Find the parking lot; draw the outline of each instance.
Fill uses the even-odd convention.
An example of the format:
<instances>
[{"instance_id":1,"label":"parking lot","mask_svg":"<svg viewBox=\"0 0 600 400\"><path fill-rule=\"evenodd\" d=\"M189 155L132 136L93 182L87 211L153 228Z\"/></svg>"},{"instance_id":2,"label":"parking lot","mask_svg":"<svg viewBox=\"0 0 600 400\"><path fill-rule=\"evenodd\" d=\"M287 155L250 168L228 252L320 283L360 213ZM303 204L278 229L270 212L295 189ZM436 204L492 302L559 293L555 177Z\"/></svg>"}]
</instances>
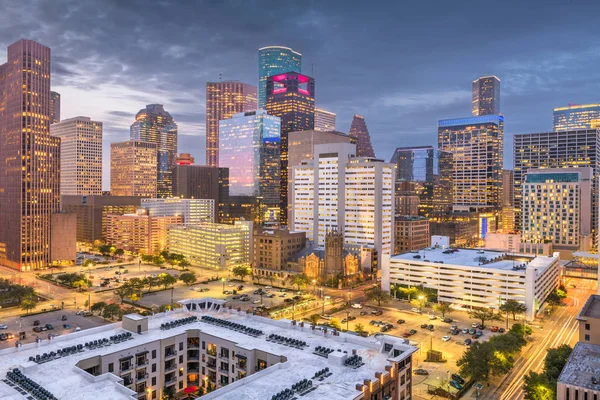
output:
<instances>
[{"instance_id":1,"label":"parking lot","mask_svg":"<svg viewBox=\"0 0 600 400\"><path fill-rule=\"evenodd\" d=\"M4 340L0 340L0 349L14 346L19 337L18 336L19 332L25 332L26 336L24 340L19 341L24 344L34 342L38 336L42 339L47 340L49 334L62 335L75 331L78 328L82 330L99 326L108 323L101 318L94 316L85 317L82 315L76 315L76 311L72 310L57 310L57 311L36 315L24 317L12 317L4 319L0 322L0 326L6 325L6 329L0 329L0 334L13 334L14 338ZM40 332L34 332L33 328L46 326L46 324L51 324L53 329ZM39 321L39 325L34 325L35 321ZM66 316L66 320L62 320L63 316ZM65 323L69 328L64 327Z\"/></svg>"}]
</instances>

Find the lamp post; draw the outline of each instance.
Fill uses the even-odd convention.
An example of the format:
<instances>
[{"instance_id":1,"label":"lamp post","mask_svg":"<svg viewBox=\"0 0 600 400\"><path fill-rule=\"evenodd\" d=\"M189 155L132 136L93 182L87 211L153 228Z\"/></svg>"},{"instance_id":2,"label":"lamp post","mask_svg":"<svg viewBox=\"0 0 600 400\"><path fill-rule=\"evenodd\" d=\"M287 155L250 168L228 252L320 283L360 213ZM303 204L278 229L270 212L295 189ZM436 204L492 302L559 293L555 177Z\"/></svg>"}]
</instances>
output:
<instances>
[{"instance_id":1,"label":"lamp post","mask_svg":"<svg viewBox=\"0 0 600 400\"><path fill-rule=\"evenodd\" d=\"M225 282L226 280L224 276L222 279L221 277L222 285L222 292L224 295L225 289Z\"/></svg>"},{"instance_id":2,"label":"lamp post","mask_svg":"<svg viewBox=\"0 0 600 400\"><path fill-rule=\"evenodd\" d=\"M316 297L317 292L316 294L316 279L314 279L312 280L313 286L313 293Z\"/></svg>"},{"instance_id":3,"label":"lamp post","mask_svg":"<svg viewBox=\"0 0 600 400\"><path fill-rule=\"evenodd\" d=\"M423 295L419 295L418 298L420 302L419 303L419 312L421 312L421 310L424 304L425 296Z\"/></svg>"},{"instance_id":4,"label":"lamp post","mask_svg":"<svg viewBox=\"0 0 600 400\"><path fill-rule=\"evenodd\" d=\"M346 321L347 327L347 331L349 331L349 318L350 312L348 311L346 311L347 316Z\"/></svg>"}]
</instances>

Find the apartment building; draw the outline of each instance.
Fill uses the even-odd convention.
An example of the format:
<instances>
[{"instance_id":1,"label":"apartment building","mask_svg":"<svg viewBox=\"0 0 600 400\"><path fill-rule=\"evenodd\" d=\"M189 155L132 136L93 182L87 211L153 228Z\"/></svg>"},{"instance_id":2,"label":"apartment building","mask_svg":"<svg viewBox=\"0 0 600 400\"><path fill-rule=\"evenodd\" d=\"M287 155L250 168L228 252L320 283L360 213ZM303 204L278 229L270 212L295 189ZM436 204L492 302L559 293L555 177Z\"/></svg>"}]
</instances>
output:
<instances>
[{"instance_id":1,"label":"apartment building","mask_svg":"<svg viewBox=\"0 0 600 400\"><path fill-rule=\"evenodd\" d=\"M271 230L263 229L254 232L253 236L252 267L255 275L269 276L273 276L287 267L286 261L306 247L306 234L303 232L295 232L284 229L275 229Z\"/></svg>"},{"instance_id":2,"label":"apartment building","mask_svg":"<svg viewBox=\"0 0 600 400\"><path fill-rule=\"evenodd\" d=\"M424 217L414 217L401 215L395 217L394 253L395 254L422 249L429 246L431 239L429 227L429 220Z\"/></svg>"}]
</instances>

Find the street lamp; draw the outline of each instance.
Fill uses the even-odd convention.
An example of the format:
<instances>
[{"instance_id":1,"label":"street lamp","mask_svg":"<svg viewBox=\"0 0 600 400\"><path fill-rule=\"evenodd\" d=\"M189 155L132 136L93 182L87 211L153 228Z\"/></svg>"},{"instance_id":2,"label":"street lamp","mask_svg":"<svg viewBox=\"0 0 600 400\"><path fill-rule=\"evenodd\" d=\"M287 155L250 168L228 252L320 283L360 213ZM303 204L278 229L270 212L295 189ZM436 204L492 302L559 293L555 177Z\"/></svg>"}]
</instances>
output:
<instances>
[{"instance_id":1,"label":"street lamp","mask_svg":"<svg viewBox=\"0 0 600 400\"><path fill-rule=\"evenodd\" d=\"M346 311L347 316L346 320L347 326L347 331L349 331L349 318L350 312L348 311Z\"/></svg>"},{"instance_id":2,"label":"street lamp","mask_svg":"<svg viewBox=\"0 0 600 400\"><path fill-rule=\"evenodd\" d=\"M419 306L420 304L419 311L420 312L421 312L421 308L424 306L425 296L423 295L419 295L418 298L420 301Z\"/></svg>"},{"instance_id":3,"label":"street lamp","mask_svg":"<svg viewBox=\"0 0 600 400\"><path fill-rule=\"evenodd\" d=\"M316 294L316 279L314 279L312 280L313 286L313 292L315 296Z\"/></svg>"},{"instance_id":4,"label":"street lamp","mask_svg":"<svg viewBox=\"0 0 600 400\"><path fill-rule=\"evenodd\" d=\"M223 295L225 291L225 283L226 279L223 277L222 279L221 277L222 285L223 289L222 290Z\"/></svg>"}]
</instances>

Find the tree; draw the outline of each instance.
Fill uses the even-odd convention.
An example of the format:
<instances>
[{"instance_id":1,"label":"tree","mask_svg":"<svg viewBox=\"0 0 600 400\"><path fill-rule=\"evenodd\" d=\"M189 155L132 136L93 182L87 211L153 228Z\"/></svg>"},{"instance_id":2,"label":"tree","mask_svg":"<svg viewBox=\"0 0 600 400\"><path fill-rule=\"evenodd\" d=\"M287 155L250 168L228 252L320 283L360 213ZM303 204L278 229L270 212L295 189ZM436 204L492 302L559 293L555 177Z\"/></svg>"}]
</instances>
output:
<instances>
[{"instance_id":1,"label":"tree","mask_svg":"<svg viewBox=\"0 0 600 400\"><path fill-rule=\"evenodd\" d=\"M85 259L85 260L82 265L84 266L82 267L91 267L95 265L95 262L91 259Z\"/></svg>"},{"instance_id":2,"label":"tree","mask_svg":"<svg viewBox=\"0 0 600 400\"><path fill-rule=\"evenodd\" d=\"M307 286L309 282L309 280L308 276L304 273L299 273L301 274L292 275L289 277L290 283L292 286L296 286L297 291Z\"/></svg>"},{"instance_id":3,"label":"tree","mask_svg":"<svg viewBox=\"0 0 600 400\"><path fill-rule=\"evenodd\" d=\"M557 288L551 293L547 296L546 300L550 305L554 305L556 306L562 304L562 300L567 297L566 296L566 290L559 288Z\"/></svg>"},{"instance_id":4,"label":"tree","mask_svg":"<svg viewBox=\"0 0 600 400\"><path fill-rule=\"evenodd\" d=\"M122 248L118 248L115 252L115 255L118 256L123 256L125 253L123 249Z\"/></svg>"},{"instance_id":5,"label":"tree","mask_svg":"<svg viewBox=\"0 0 600 400\"><path fill-rule=\"evenodd\" d=\"M463 354L461 358L457 362L461 375L469 376L474 381L488 380L491 370L491 366L494 356L494 350L492 345L488 342L474 342Z\"/></svg>"},{"instance_id":6,"label":"tree","mask_svg":"<svg viewBox=\"0 0 600 400\"><path fill-rule=\"evenodd\" d=\"M511 299L505 301L505 303L500 306L500 310L508 314L512 314L513 318L513 320L516 320L516 314L523 314L527 311L527 307L523 304L515 300Z\"/></svg>"},{"instance_id":7,"label":"tree","mask_svg":"<svg viewBox=\"0 0 600 400\"><path fill-rule=\"evenodd\" d=\"M410 303L411 297L412 297L417 295L418 291L419 290L415 287L410 287L406 288L399 288L400 293L407 297L407 298Z\"/></svg>"},{"instance_id":8,"label":"tree","mask_svg":"<svg viewBox=\"0 0 600 400\"><path fill-rule=\"evenodd\" d=\"M246 276L250 275L251 272L247 266L239 265L234 267L233 267L232 271L233 275L238 277L243 281Z\"/></svg>"},{"instance_id":9,"label":"tree","mask_svg":"<svg viewBox=\"0 0 600 400\"><path fill-rule=\"evenodd\" d=\"M183 260L179 262L179 266L183 269L191 266L191 264L187 259L183 259Z\"/></svg>"},{"instance_id":10,"label":"tree","mask_svg":"<svg viewBox=\"0 0 600 400\"><path fill-rule=\"evenodd\" d=\"M522 337L531 335L532 333L532 329L530 326L522 324L513 324L513 325L510 330L510 331L518 334L522 336Z\"/></svg>"},{"instance_id":11,"label":"tree","mask_svg":"<svg viewBox=\"0 0 600 400\"><path fill-rule=\"evenodd\" d=\"M496 351L505 354L514 354L520 351L527 342L521 334L513 331L510 331L502 335L498 335L491 338L490 341Z\"/></svg>"},{"instance_id":12,"label":"tree","mask_svg":"<svg viewBox=\"0 0 600 400\"><path fill-rule=\"evenodd\" d=\"M196 274L193 272L184 272L180 274L179 279L179 280L183 282L188 286L196 282L197 278Z\"/></svg>"},{"instance_id":13,"label":"tree","mask_svg":"<svg viewBox=\"0 0 600 400\"><path fill-rule=\"evenodd\" d=\"M98 312L98 314L101 314L106 306L107 306L107 303L103 301L102 301L94 303L91 307L90 310L92 313Z\"/></svg>"},{"instance_id":14,"label":"tree","mask_svg":"<svg viewBox=\"0 0 600 400\"><path fill-rule=\"evenodd\" d=\"M260 282L264 277L260 274L252 274L252 278L256 281L256 283L260 284Z\"/></svg>"},{"instance_id":15,"label":"tree","mask_svg":"<svg viewBox=\"0 0 600 400\"><path fill-rule=\"evenodd\" d=\"M546 358L544 364L544 372L548 377L552 385L554 390L556 389L556 383L573 349L567 344L563 344L557 348L551 348L547 350Z\"/></svg>"},{"instance_id":16,"label":"tree","mask_svg":"<svg viewBox=\"0 0 600 400\"><path fill-rule=\"evenodd\" d=\"M109 244L103 244L99 246L98 249L101 254L106 256L110 254L111 248L112 246Z\"/></svg>"},{"instance_id":17,"label":"tree","mask_svg":"<svg viewBox=\"0 0 600 400\"><path fill-rule=\"evenodd\" d=\"M374 288L370 290L366 293L366 295L368 300L375 301L377 302L380 307L382 303L387 303L390 299L390 294L385 291L379 288Z\"/></svg>"},{"instance_id":18,"label":"tree","mask_svg":"<svg viewBox=\"0 0 600 400\"><path fill-rule=\"evenodd\" d=\"M86 279L81 279L71 283L71 286L79 291L92 285L91 282Z\"/></svg>"},{"instance_id":19,"label":"tree","mask_svg":"<svg viewBox=\"0 0 600 400\"><path fill-rule=\"evenodd\" d=\"M154 259L154 256L149 254L142 254L141 256L141 260L145 263L152 263Z\"/></svg>"},{"instance_id":20,"label":"tree","mask_svg":"<svg viewBox=\"0 0 600 400\"><path fill-rule=\"evenodd\" d=\"M442 316L444 319L446 314L450 314L452 311L451 306L450 308L450 303L444 302L439 302L433 306L434 310L438 311Z\"/></svg>"},{"instance_id":21,"label":"tree","mask_svg":"<svg viewBox=\"0 0 600 400\"><path fill-rule=\"evenodd\" d=\"M172 286L177 282L177 278L169 274L162 274L159 276L159 280L161 287L162 285L164 289L166 289L170 286Z\"/></svg>"},{"instance_id":22,"label":"tree","mask_svg":"<svg viewBox=\"0 0 600 400\"><path fill-rule=\"evenodd\" d=\"M160 278L159 278L155 276L150 276L146 278L146 284L148 287L148 292L150 292L154 286L159 286L160 282Z\"/></svg>"},{"instance_id":23,"label":"tree","mask_svg":"<svg viewBox=\"0 0 600 400\"><path fill-rule=\"evenodd\" d=\"M135 292L129 295L129 298L134 304L141 299L141 295Z\"/></svg>"},{"instance_id":24,"label":"tree","mask_svg":"<svg viewBox=\"0 0 600 400\"><path fill-rule=\"evenodd\" d=\"M35 309L38 303L37 297L36 297L30 296L32 297L27 297L22 299L20 302L20 308L25 311L28 315L31 310Z\"/></svg>"},{"instance_id":25,"label":"tree","mask_svg":"<svg viewBox=\"0 0 600 400\"><path fill-rule=\"evenodd\" d=\"M470 317L481 321L481 325L485 326L485 321L498 321L502 319L500 315L494 313L493 309L483 308L478 309L474 309L468 313Z\"/></svg>"},{"instance_id":26,"label":"tree","mask_svg":"<svg viewBox=\"0 0 600 400\"><path fill-rule=\"evenodd\" d=\"M367 331L364 329L364 325L360 323L356 323L354 327L354 331L358 334L361 335Z\"/></svg>"},{"instance_id":27,"label":"tree","mask_svg":"<svg viewBox=\"0 0 600 400\"><path fill-rule=\"evenodd\" d=\"M114 292L119 298L120 299L120 303L123 304L124 299L129 297L133 292L132 287L127 283L125 283L120 286L114 290Z\"/></svg>"},{"instance_id":28,"label":"tree","mask_svg":"<svg viewBox=\"0 0 600 400\"><path fill-rule=\"evenodd\" d=\"M525 395L524 399L531 400L550 400L556 398L548 378L544 373L538 373L530 371L528 375L525 375L523 388Z\"/></svg>"},{"instance_id":29,"label":"tree","mask_svg":"<svg viewBox=\"0 0 600 400\"><path fill-rule=\"evenodd\" d=\"M121 315L121 310L119 305L117 304L108 304L104 307L102 316L106 319L110 319L111 320Z\"/></svg>"},{"instance_id":30,"label":"tree","mask_svg":"<svg viewBox=\"0 0 600 400\"><path fill-rule=\"evenodd\" d=\"M309 321L310 321L312 325L317 325L320 318L321 317L317 314L312 314L311 316L310 314Z\"/></svg>"},{"instance_id":31,"label":"tree","mask_svg":"<svg viewBox=\"0 0 600 400\"><path fill-rule=\"evenodd\" d=\"M332 318L329 322L330 326L335 329L339 331L340 329L341 331L341 325L340 320L336 318Z\"/></svg>"}]
</instances>

